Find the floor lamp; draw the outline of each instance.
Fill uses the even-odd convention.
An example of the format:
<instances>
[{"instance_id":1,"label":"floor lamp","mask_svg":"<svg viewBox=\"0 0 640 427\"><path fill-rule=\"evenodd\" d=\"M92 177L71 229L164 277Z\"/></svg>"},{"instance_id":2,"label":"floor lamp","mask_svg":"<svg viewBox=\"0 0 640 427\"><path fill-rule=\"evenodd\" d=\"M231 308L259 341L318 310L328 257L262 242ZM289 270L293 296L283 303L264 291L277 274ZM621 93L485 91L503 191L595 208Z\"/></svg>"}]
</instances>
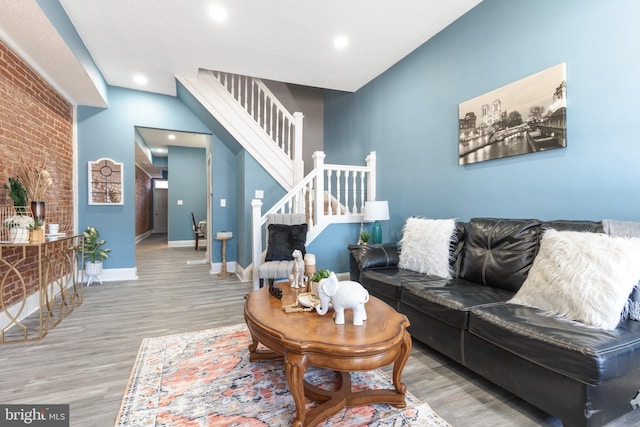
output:
<instances>
[{"instance_id":1,"label":"floor lamp","mask_svg":"<svg viewBox=\"0 0 640 427\"><path fill-rule=\"evenodd\" d=\"M388 201L366 201L364 209L364 221L374 221L371 234L371 242L374 244L380 244L382 241L382 230L379 221L385 220L389 220L389 216Z\"/></svg>"}]
</instances>

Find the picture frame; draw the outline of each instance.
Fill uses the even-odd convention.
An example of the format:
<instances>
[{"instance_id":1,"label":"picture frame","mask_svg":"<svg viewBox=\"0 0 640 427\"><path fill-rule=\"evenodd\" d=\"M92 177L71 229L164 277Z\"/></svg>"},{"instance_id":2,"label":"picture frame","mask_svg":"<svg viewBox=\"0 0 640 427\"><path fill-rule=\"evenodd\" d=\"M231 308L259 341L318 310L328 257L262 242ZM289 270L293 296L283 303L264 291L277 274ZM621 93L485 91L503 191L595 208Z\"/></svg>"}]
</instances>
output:
<instances>
[{"instance_id":1,"label":"picture frame","mask_svg":"<svg viewBox=\"0 0 640 427\"><path fill-rule=\"evenodd\" d=\"M567 141L566 107L567 103L566 64L562 63L459 104L459 166L506 157L537 152L566 147Z\"/></svg>"},{"instance_id":2,"label":"picture frame","mask_svg":"<svg viewBox=\"0 0 640 427\"><path fill-rule=\"evenodd\" d=\"M109 158L101 158L97 160L88 162L88 205L124 205L123 164L115 161Z\"/></svg>"}]
</instances>

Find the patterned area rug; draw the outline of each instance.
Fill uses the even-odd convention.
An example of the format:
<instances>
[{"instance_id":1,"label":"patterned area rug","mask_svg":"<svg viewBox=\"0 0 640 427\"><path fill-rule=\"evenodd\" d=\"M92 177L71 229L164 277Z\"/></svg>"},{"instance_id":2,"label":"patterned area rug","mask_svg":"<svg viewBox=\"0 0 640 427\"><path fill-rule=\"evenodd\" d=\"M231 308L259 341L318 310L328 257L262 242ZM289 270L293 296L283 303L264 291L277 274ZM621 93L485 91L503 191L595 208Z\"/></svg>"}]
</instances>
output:
<instances>
[{"instance_id":1,"label":"patterned area rug","mask_svg":"<svg viewBox=\"0 0 640 427\"><path fill-rule=\"evenodd\" d=\"M289 392L281 360L269 360L250 362L248 348L251 339L245 324L234 326L145 339L142 343L126 389L116 423L116 427L137 426L291 426L296 404ZM435 414L427 404L421 404L414 396L406 394L407 408L399 409L390 405L380 404L344 409L327 420L323 426L415 426L450 427L448 423ZM352 373L352 389L393 388L391 379L381 370ZM333 372L311 367L304 374L307 381L324 388L332 387L335 377ZM307 411L315 406L315 402L306 400Z\"/></svg>"}]
</instances>

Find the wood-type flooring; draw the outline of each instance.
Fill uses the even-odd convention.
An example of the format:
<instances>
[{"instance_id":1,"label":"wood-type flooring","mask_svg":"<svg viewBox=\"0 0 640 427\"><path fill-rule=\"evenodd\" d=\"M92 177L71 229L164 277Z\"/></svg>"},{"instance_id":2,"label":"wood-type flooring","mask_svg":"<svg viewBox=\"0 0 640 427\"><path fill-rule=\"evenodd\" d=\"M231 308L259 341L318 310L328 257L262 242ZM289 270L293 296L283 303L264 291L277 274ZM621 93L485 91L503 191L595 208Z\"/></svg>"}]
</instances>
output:
<instances>
[{"instance_id":1,"label":"wood-type flooring","mask_svg":"<svg viewBox=\"0 0 640 427\"><path fill-rule=\"evenodd\" d=\"M204 258L204 251L195 251L191 248L168 248L165 235L153 235L136 246L137 280L93 284L84 290L84 303L65 319L42 341L0 345L0 404L70 403L70 426L97 427L114 425L124 391L141 342L145 338L243 323L244 295L251 290L251 283L242 283L236 277L220 278L209 273L209 264L187 263ZM416 341L403 374L403 380L412 394L428 404L453 426L562 426L560 422ZM640 425L640 410L608 424L616 426Z\"/></svg>"}]
</instances>

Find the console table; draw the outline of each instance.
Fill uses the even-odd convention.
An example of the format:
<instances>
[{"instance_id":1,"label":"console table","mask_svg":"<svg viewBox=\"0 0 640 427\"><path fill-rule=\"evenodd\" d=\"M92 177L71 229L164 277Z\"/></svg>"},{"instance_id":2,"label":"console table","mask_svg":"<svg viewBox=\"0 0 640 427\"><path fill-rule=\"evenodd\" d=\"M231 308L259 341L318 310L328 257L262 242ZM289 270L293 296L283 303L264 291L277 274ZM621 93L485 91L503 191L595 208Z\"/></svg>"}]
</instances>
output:
<instances>
[{"instance_id":1,"label":"console table","mask_svg":"<svg viewBox=\"0 0 640 427\"><path fill-rule=\"evenodd\" d=\"M43 242L23 243L0 243L0 319L2 320L0 332L0 343L19 342L38 340L46 336L50 328L54 328L78 306L83 302L81 269L79 267L83 254L83 234L46 238ZM12 283L11 293L19 295L17 299L7 305L3 299Z\"/></svg>"}]
</instances>

